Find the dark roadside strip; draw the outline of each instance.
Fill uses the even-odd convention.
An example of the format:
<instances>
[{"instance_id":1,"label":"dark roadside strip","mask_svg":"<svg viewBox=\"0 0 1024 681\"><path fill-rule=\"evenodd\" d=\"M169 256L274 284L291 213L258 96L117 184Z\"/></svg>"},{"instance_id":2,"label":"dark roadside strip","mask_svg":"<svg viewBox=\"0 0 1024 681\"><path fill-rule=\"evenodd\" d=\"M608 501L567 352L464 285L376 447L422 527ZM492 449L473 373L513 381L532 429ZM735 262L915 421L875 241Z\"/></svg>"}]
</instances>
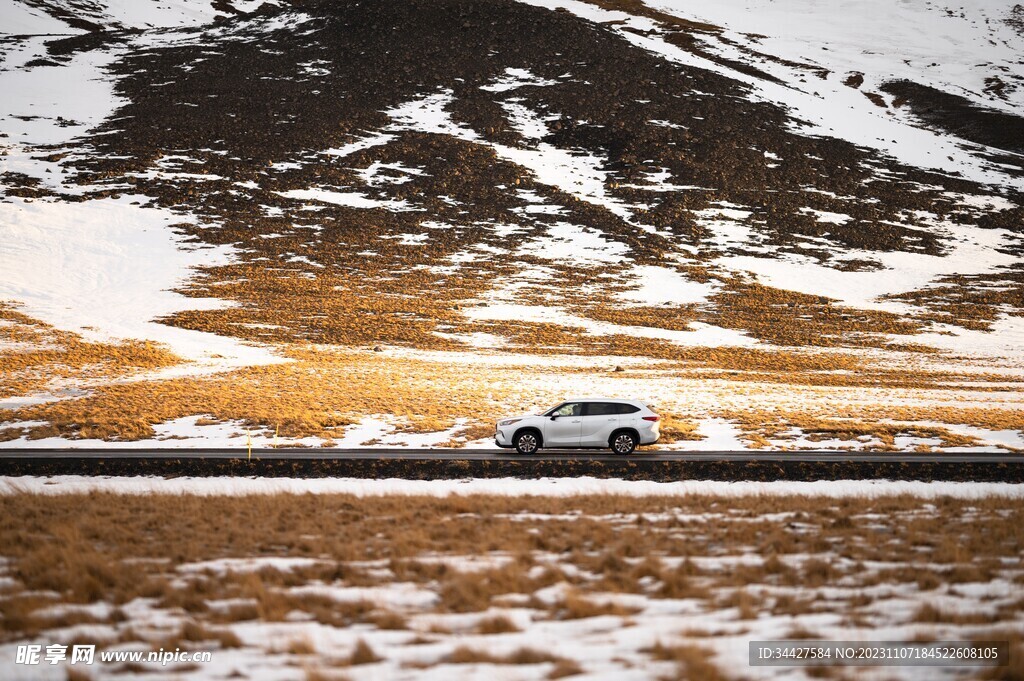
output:
<instances>
[{"instance_id":1,"label":"dark roadside strip","mask_svg":"<svg viewBox=\"0 0 1024 681\"><path fill-rule=\"evenodd\" d=\"M600 451L546 451L528 458L500 449L460 450L399 448L346 450L301 448L253 449L250 459L245 448L176 450L130 449L0 449L0 476L86 475L91 476L214 476L318 478L331 477L427 479L577 477L585 476L654 481L698 480L799 481L854 479L945 481L974 481L1024 483L1024 454L865 453L833 451L801 452L640 452L623 458Z\"/></svg>"}]
</instances>

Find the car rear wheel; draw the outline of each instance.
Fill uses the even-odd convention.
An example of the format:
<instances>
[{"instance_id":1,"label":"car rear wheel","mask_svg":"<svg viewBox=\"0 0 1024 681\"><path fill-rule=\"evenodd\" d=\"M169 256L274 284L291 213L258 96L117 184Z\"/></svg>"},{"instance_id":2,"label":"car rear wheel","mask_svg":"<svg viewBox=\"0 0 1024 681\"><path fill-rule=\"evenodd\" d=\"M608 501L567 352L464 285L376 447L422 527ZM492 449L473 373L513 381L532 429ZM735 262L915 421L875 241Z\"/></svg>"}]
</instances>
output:
<instances>
[{"instance_id":1,"label":"car rear wheel","mask_svg":"<svg viewBox=\"0 0 1024 681\"><path fill-rule=\"evenodd\" d=\"M523 455L527 455L536 453L540 446L540 439L537 433L530 431L525 431L516 434L513 440L513 443L518 453Z\"/></svg>"},{"instance_id":2,"label":"car rear wheel","mask_svg":"<svg viewBox=\"0 0 1024 681\"><path fill-rule=\"evenodd\" d=\"M633 434L627 431L621 431L613 435L610 442L610 446L613 452L620 455L627 455L632 453L635 449L638 443L637 437Z\"/></svg>"}]
</instances>

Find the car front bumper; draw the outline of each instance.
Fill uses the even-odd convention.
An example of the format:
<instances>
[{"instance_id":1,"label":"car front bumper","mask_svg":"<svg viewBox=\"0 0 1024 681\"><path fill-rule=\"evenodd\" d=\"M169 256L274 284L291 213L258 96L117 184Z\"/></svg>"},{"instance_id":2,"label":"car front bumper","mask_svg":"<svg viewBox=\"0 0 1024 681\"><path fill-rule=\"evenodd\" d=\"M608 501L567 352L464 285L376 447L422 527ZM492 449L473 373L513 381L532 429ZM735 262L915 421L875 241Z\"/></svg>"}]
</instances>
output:
<instances>
[{"instance_id":1,"label":"car front bumper","mask_svg":"<svg viewBox=\"0 0 1024 681\"><path fill-rule=\"evenodd\" d=\"M513 447L512 440L512 433L510 428L507 432L499 427L495 434L495 443L498 447L507 448Z\"/></svg>"}]
</instances>

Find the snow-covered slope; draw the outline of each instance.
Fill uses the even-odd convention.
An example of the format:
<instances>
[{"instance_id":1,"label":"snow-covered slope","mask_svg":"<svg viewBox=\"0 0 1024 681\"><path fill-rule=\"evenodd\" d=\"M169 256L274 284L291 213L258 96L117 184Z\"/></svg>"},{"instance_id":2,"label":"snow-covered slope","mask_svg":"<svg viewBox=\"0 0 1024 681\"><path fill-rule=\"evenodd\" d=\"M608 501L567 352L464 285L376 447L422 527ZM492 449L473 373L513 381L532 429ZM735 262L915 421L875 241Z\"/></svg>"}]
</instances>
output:
<instances>
[{"instance_id":1,"label":"snow-covered slope","mask_svg":"<svg viewBox=\"0 0 1024 681\"><path fill-rule=\"evenodd\" d=\"M911 106L896 104L901 95L885 91L888 83L907 81L967 100L972 104L1017 116L1024 110L1024 65L1021 60L1022 33L1019 20L1024 13L1020 6L998 0L973 0L969 2L903 2L881 3L865 0L819 3L807 1L730 0L705 3L653 0L649 7L720 26L723 30L707 40L709 50L749 62L782 79L787 86L824 103L816 110L830 112L829 133L870 144L917 164L956 169L946 163L949 140L915 135L908 128L920 123L911 112ZM970 164L957 152L964 167Z\"/></svg>"},{"instance_id":2,"label":"snow-covered slope","mask_svg":"<svg viewBox=\"0 0 1024 681\"><path fill-rule=\"evenodd\" d=\"M16 35L37 35L119 30L200 26L219 19L251 13L264 5L269 8L282 4L271 0L6 0L0 12L4 33Z\"/></svg>"},{"instance_id":3,"label":"snow-covered slope","mask_svg":"<svg viewBox=\"0 0 1024 681\"><path fill-rule=\"evenodd\" d=\"M971 0L964 2L903 2L881 3L870 0L845 0L825 4L802 0L793 0L781 3L764 0L727 0L711 3L681 2L677 0L650 0L648 6L679 16L710 23L723 28L722 36L736 41L743 49L820 68L845 80L848 74L859 73L865 78L857 89L876 92L885 81L906 79L969 98L977 103L1018 114L1024 104L1024 71L1020 62L1021 18L1024 14L1019 5L999 0ZM802 84L798 79L789 84L806 91L832 79L822 77ZM764 58L761 64L770 65L772 60Z\"/></svg>"}]
</instances>

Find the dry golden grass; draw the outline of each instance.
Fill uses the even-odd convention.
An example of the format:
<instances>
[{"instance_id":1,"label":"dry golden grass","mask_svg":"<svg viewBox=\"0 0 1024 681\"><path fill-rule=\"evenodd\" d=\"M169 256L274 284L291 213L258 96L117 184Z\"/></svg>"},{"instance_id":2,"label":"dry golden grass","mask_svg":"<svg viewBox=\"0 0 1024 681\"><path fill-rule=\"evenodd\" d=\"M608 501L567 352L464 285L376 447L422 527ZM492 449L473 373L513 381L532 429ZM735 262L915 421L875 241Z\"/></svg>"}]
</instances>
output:
<instances>
[{"instance_id":1,"label":"dry golden grass","mask_svg":"<svg viewBox=\"0 0 1024 681\"><path fill-rule=\"evenodd\" d=\"M349 664L353 666L359 665L372 664L381 661L383 658L376 654L374 650L368 645L364 639L359 639L356 644L349 658Z\"/></svg>"},{"instance_id":2,"label":"dry golden grass","mask_svg":"<svg viewBox=\"0 0 1024 681\"><path fill-rule=\"evenodd\" d=\"M512 593L532 593L537 589L557 582L559 577L555 572L547 571L537 577L528 576L528 566L514 562L501 567L472 572L446 571L439 581L439 610L453 612L476 612L486 610L496 597Z\"/></svg>"},{"instance_id":3,"label":"dry golden grass","mask_svg":"<svg viewBox=\"0 0 1024 681\"><path fill-rule=\"evenodd\" d=\"M973 625L982 624L992 624L998 622L996 616L983 612L954 612L941 609L930 603L924 603L916 610L911 621L916 623L939 624Z\"/></svg>"},{"instance_id":4,"label":"dry golden grass","mask_svg":"<svg viewBox=\"0 0 1024 681\"><path fill-rule=\"evenodd\" d=\"M130 583L136 572L129 566L117 561L112 561L73 525L54 528L52 534L47 536L47 540L33 545L21 556L14 574L29 590L54 591L70 602L77 603L94 602L109 593L117 585Z\"/></svg>"},{"instance_id":5,"label":"dry golden grass","mask_svg":"<svg viewBox=\"0 0 1024 681\"><path fill-rule=\"evenodd\" d=\"M92 681L92 677L86 672L77 668L69 666L66 671L66 681Z\"/></svg>"},{"instance_id":6,"label":"dry golden grass","mask_svg":"<svg viewBox=\"0 0 1024 681\"><path fill-rule=\"evenodd\" d=\"M691 421L684 420L684 417L671 412L660 412L661 420L659 431L661 436L659 443L666 444L682 441L698 441L704 438L698 432L699 425Z\"/></svg>"},{"instance_id":7,"label":"dry golden grass","mask_svg":"<svg viewBox=\"0 0 1024 681\"><path fill-rule=\"evenodd\" d=\"M495 425L492 423L472 423L464 426L458 429L455 436L447 441L438 444L439 447L454 448L460 448L465 446L467 442L470 442L483 439L493 439L495 432Z\"/></svg>"},{"instance_id":8,"label":"dry golden grass","mask_svg":"<svg viewBox=\"0 0 1024 681\"><path fill-rule=\"evenodd\" d=\"M591 379L595 367L534 363L526 358L496 365L481 365L427 353L372 352L294 342L278 347L291 363L237 370L212 376L110 383L114 379L179 362L173 355L154 345L129 342L119 346L84 343L76 336L48 328L8 307L0 307L0 332L36 350L0 353L0 397L43 389L53 378L89 385L89 393L77 399L25 407L6 415L13 425L0 430L0 439L62 437L130 440L154 437L154 424L192 415L200 426L229 422L267 434L279 433L283 445L295 438L317 436L334 443L349 425L370 414L390 414L399 432L440 432L453 427L457 418L469 419L445 445L457 447L466 441L490 437L495 417L553 403L564 397L555 378L570 375ZM939 437L945 447L973 442L940 427L908 426L909 431L873 422L883 419L932 421L1024 430L1019 409L980 406L981 395L997 390L1016 395L1015 378L993 373L936 369L876 365L851 351L800 349L687 348L666 342L618 335L602 336L571 334L572 338L520 338L524 348L540 354L604 354L646 357L656 361L642 366L626 364L625 371L608 373L614 391L627 396L651 379L667 384L681 379L694 382L746 401L770 384L801 387L928 389L976 391L975 401L964 407L816 406L801 414L762 407L723 406L708 413L695 412L682 394L667 400L663 406L663 441L696 440L696 421L709 415L740 420L749 441L761 445L790 424L807 429L811 439L877 437L885 448L898 433ZM16 426L18 420L43 422L29 427ZM521 404L525 388L533 404ZM836 417L865 423L850 425Z\"/></svg>"},{"instance_id":9,"label":"dry golden grass","mask_svg":"<svg viewBox=\"0 0 1024 681\"><path fill-rule=\"evenodd\" d=\"M521 631L511 619L503 615L495 615L480 620L476 625L476 631L480 634L501 634Z\"/></svg>"},{"instance_id":10,"label":"dry golden grass","mask_svg":"<svg viewBox=\"0 0 1024 681\"><path fill-rule=\"evenodd\" d=\"M787 631L783 637L784 639L801 640L810 640L819 639L823 638L819 634L808 629L800 625L797 625Z\"/></svg>"},{"instance_id":11,"label":"dry golden grass","mask_svg":"<svg viewBox=\"0 0 1024 681\"><path fill-rule=\"evenodd\" d=\"M479 663L513 665L528 665L552 662L558 663L562 658L553 654L527 647L521 647L506 655L498 655L485 651L464 646L459 646L443 658L443 662L451 664L475 664Z\"/></svg>"},{"instance_id":12,"label":"dry golden grass","mask_svg":"<svg viewBox=\"0 0 1024 681\"><path fill-rule=\"evenodd\" d=\"M317 654L316 648L309 636L293 639L287 643L282 652L297 656L305 656Z\"/></svg>"},{"instance_id":13,"label":"dry golden grass","mask_svg":"<svg viewBox=\"0 0 1024 681\"><path fill-rule=\"evenodd\" d=\"M584 668L578 663L574 661L566 659L559 659L555 664L552 670L548 673L547 678L553 680L573 676L584 673Z\"/></svg>"},{"instance_id":14,"label":"dry golden grass","mask_svg":"<svg viewBox=\"0 0 1024 681\"><path fill-rule=\"evenodd\" d=\"M408 629L408 623L405 617L392 611L381 611L370 616L370 621L380 629L385 630L404 630Z\"/></svg>"},{"instance_id":15,"label":"dry golden grass","mask_svg":"<svg viewBox=\"0 0 1024 681\"><path fill-rule=\"evenodd\" d=\"M357 568L340 566L337 561L403 558L391 562L399 579L426 582L473 577L487 593L509 593L526 584L519 575L535 567L528 555L536 550L566 554L580 568L628 571L641 575L668 570L655 560L628 562L621 556L699 555L715 542L781 553L806 553L825 531L843 538L843 548L853 552L869 551L877 542L903 538L910 547L925 542L933 548L929 560L965 562L1024 548L1024 509L1018 501L1005 499L939 500L936 514L918 514L922 502L912 497L822 500L802 497L717 499L699 496L680 498L593 496L570 499L485 497L381 497L258 495L243 498L174 496L130 497L98 492L45 498L22 494L0 497L0 535L14 575L32 590L53 590L75 597L90 594L90 588L79 586L77 574L104 571L98 578L105 581L140 583L145 575L162 572L161 563L150 560L122 568L115 563L122 558L168 558L176 564L243 555L262 555L270 545L277 549L268 555L311 556L326 559L315 566L284 572L265 568L255 573L229 573L216 579L197 574L195 583L215 582L257 599L268 589L313 580L341 579L357 585L377 583ZM491 552L511 553L516 559L499 568L471 573L459 573L436 563L414 560L421 554L467 555ZM720 522L713 536L704 536L703 525L678 524L673 518L678 513L726 512L744 522ZM758 520L758 514L777 512L782 505L802 522L818 524L821 533L797 532L778 523ZM865 513L891 514L892 534L882 535L858 522L838 523L836 519ZM583 516L570 520L546 518L531 523L513 518L519 511L558 516L577 509ZM676 572L704 577L709 575L684 561ZM544 587L565 577L555 573L535 578ZM629 515L616 524L588 516L620 517L625 510ZM667 517L640 522L636 519L667 512ZM546 532L540 534L530 531L542 522ZM768 558L766 572L777 572ZM218 531L218 527L232 527L230 534ZM574 549L599 552L573 554Z\"/></svg>"},{"instance_id":16,"label":"dry golden grass","mask_svg":"<svg viewBox=\"0 0 1024 681\"><path fill-rule=\"evenodd\" d=\"M153 424L194 414L207 414L218 421L239 420L246 428L278 429L282 439L315 435L332 438L363 415L385 413L406 419L409 430L440 430L451 425L453 415L488 417L499 411L486 391L486 383L468 368L460 372L439 364L379 357L371 353L321 352L312 349L290 352L300 362L247 369L208 377L119 384L97 388L92 395L78 400L39 405L18 411L17 418L45 420L50 424L29 430L29 437L65 436L134 439L153 437ZM394 382L399 375L412 376L397 390Z\"/></svg>"},{"instance_id":17,"label":"dry golden grass","mask_svg":"<svg viewBox=\"0 0 1024 681\"><path fill-rule=\"evenodd\" d=\"M952 275L940 279L924 289L890 297L891 299L906 302L929 311L926 317L940 323L956 325L964 328L986 331L991 330L992 324L1000 316L1009 312L1019 314L1024 310L1024 274L1019 267L1015 271L993 274L966 276L962 275Z\"/></svg>"},{"instance_id":18,"label":"dry golden grass","mask_svg":"<svg viewBox=\"0 0 1024 681\"><path fill-rule=\"evenodd\" d=\"M59 330L17 311L13 305L0 301L0 398L43 391L58 379L65 384L85 384L122 378L137 372L171 366L182 362L179 358L160 345L143 341L126 341L118 344L85 342L76 334Z\"/></svg>"},{"instance_id":19,"label":"dry golden grass","mask_svg":"<svg viewBox=\"0 0 1024 681\"><path fill-rule=\"evenodd\" d=\"M302 267L284 270L267 268L263 262L238 263L204 270L205 276L194 280L186 294L240 301L241 306L216 310L199 310L176 313L170 320L176 326L263 342L288 343L300 340L357 347L366 347L384 343L436 349L458 349L459 344L436 335L433 331L440 325L456 325L462 320L457 301L471 298L483 292L490 283L486 277L459 275L443 276L415 266L435 255L420 249L404 251L396 261L404 270L401 277L376 276L368 271L365 277L353 278L346 272L309 268L311 276L304 276ZM356 257L369 271L377 261ZM365 246L377 250L385 243L377 239ZM432 290L436 295L409 295L413 291Z\"/></svg>"},{"instance_id":20,"label":"dry golden grass","mask_svg":"<svg viewBox=\"0 0 1024 681\"><path fill-rule=\"evenodd\" d=\"M309 668L304 671L304 677L305 681L351 681L348 675L332 670L328 670L316 668Z\"/></svg>"},{"instance_id":21,"label":"dry golden grass","mask_svg":"<svg viewBox=\"0 0 1024 681\"><path fill-rule=\"evenodd\" d=\"M718 606L724 608L736 608L738 613L736 617L740 620L751 620L757 617L759 610L757 606L763 600L756 597L752 594L747 589L741 588L728 593L717 601Z\"/></svg>"},{"instance_id":22,"label":"dry golden grass","mask_svg":"<svg viewBox=\"0 0 1024 681\"><path fill-rule=\"evenodd\" d=\"M572 620L603 616L627 617L638 613L638 609L625 606L610 600L596 600L587 597L572 589L561 600L551 605L551 610L554 617L561 620Z\"/></svg>"},{"instance_id":23,"label":"dry golden grass","mask_svg":"<svg viewBox=\"0 0 1024 681\"><path fill-rule=\"evenodd\" d=\"M331 441L341 436L345 428L368 414L390 414L400 432L439 432L452 427L457 417L471 420L448 444L456 447L466 440L490 437L496 416L523 411L523 407L508 398L528 385L536 406L554 403L562 398L551 375L575 371L561 367L529 367L514 364L486 368L376 353L321 349L310 346L289 348L287 355L295 361L287 364L252 368L212 376L122 383L94 387L89 395L77 399L25 407L9 414L12 421L40 421L43 425L0 429L0 440L25 434L32 439L59 435L67 438L137 439L153 437L155 424L203 413L201 423L238 422L240 432L247 428L271 435L278 431L283 444L292 438L318 436ZM913 421L960 424L999 429L1024 429L1020 411L1003 407L963 407L839 406L818 404L802 412L778 409L727 407L711 414L738 422L749 442L762 445L795 426L816 439L854 440L864 436L877 438L881 447L890 446L897 434L939 438L944 446L959 446L975 442L944 427L915 425ZM791 361L794 370L780 370L765 382L821 384L840 374L816 369L820 357L793 354L779 361ZM698 439L695 413L682 413L671 401L659 407L664 419L662 430L664 442ZM714 385L735 383L743 374L716 373L699 379L671 366L656 369L654 376L664 381L675 374ZM723 352L722 360L772 362L776 353ZM635 376L628 370L618 375L626 395L634 383L652 375ZM745 374L745 380L766 381L762 373ZM729 389L742 397L743 388ZM846 361L841 355L834 358L841 364Z\"/></svg>"},{"instance_id":24,"label":"dry golden grass","mask_svg":"<svg viewBox=\"0 0 1024 681\"><path fill-rule=\"evenodd\" d=\"M800 377L803 381L824 380L829 376L809 372L851 371L865 364L853 354L822 350L818 347L753 348L707 347L686 347L670 341L629 335L625 328L622 333L603 335L586 334L583 329L569 329L551 324L524 322L512 322L506 332L514 334L512 338L520 351L543 355L574 355L628 357L639 357L676 363L689 370L702 367L737 372L732 378L744 381L744 372L759 372L754 376L773 376L772 372L803 371ZM833 374L831 379L838 380L840 376ZM894 374L890 378L895 381L899 376Z\"/></svg>"},{"instance_id":25,"label":"dry golden grass","mask_svg":"<svg viewBox=\"0 0 1024 681\"><path fill-rule=\"evenodd\" d=\"M217 642L220 649L238 648L242 646L242 642L234 632L227 629L212 629L193 621L183 624L178 637L181 641L193 643L198 642ZM312 648L312 644L305 640L308 648ZM171 645L163 647L170 649Z\"/></svg>"},{"instance_id":26,"label":"dry golden grass","mask_svg":"<svg viewBox=\"0 0 1024 681\"><path fill-rule=\"evenodd\" d=\"M777 596L771 608L772 615L780 615L797 616L813 612L815 608L815 604L817 599L813 596L794 596L790 594L782 594ZM851 601L851 606L856 607L854 602Z\"/></svg>"},{"instance_id":27,"label":"dry golden grass","mask_svg":"<svg viewBox=\"0 0 1024 681\"><path fill-rule=\"evenodd\" d=\"M857 310L834 304L829 299L771 287L749 281L733 279L728 281L722 291L711 297L717 308L708 321L723 327L745 331L758 338L779 346L842 347L886 347L890 341L889 335L909 335L923 331L922 325L901 315L881 311Z\"/></svg>"},{"instance_id":28,"label":"dry golden grass","mask_svg":"<svg viewBox=\"0 0 1024 681\"><path fill-rule=\"evenodd\" d=\"M665 645L659 639L651 648L644 650L655 660L676 662L677 668L675 675L663 678L669 679L688 680L724 681L729 678L714 664L710 660L714 655L713 651L705 647L688 644L674 645Z\"/></svg>"},{"instance_id":29,"label":"dry golden grass","mask_svg":"<svg viewBox=\"0 0 1024 681\"><path fill-rule=\"evenodd\" d=\"M748 626L766 613L793 618L791 636L807 636L798 619L808 613L837 613L846 627L875 626L878 615L865 616L864 607L881 612L885 597L834 599L819 598L813 587L893 585L897 593L914 592L921 582L955 597L958 583L991 584L1017 574L1002 562L1024 552L1024 502L1010 499L932 500L927 508L916 498L838 499L799 497L550 498L470 497L437 498L265 495L242 498L171 496L136 497L97 494L45 497L24 494L0 497L0 537L15 586L0 593L0 639L7 643L77 621L43 616L41 610L62 603L106 601L118 605L143 596L184 622L169 634L154 635L126 620L125 609L114 609L105 624L118 626L117 642L140 641L149 646L228 649L252 644L229 629L232 622L251 620L285 624L294 619L340 628L361 625L367 638L340 657L299 635L282 637L273 649L316 678L334 678L337 667L380 662L370 640L380 628L425 630L417 616L430 617L432 634L410 632L410 643L451 643L457 650L436 661L466 664L549 664L552 678L580 673L579 661L527 648L505 656L475 647L456 648L465 633L500 637L518 631L511 619L488 610L512 597L516 607L532 608L534 619L576 620L601 616L618 617L619 626L633 626L644 616L617 593L674 599L698 599L701 609L736 608L732 626ZM319 589L383 585L395 581L412 582L438 596L438 602L398 614L368 602L336 600ZM1018 620L1024 601L1001 599L981 615L921 606L913 618L919 627L999 625ZM675 662L676 678L722 678L708 652L685 641L665 640L648 651L654 659ZM265 567L245 572L177 571L175 565L242 556L310 556L317 562L288 570ZM512 560L489 570L461 573L436 557L493 553ZM697 557L723 555L760 551L764 562L699 569ZM905 563L879 571L837 569L833 557L839 552L854 565L872 560ZM447 613L481 613L473 625L446 626ZM564 595L553 602L534 596L538 589L559 583ZM741 635L725 629L713 632L689 631L684 637ZM792 514L789 522L760 518L781 508ZM363 560L389 566L393 575L367 568ZM708 522L691 522L689 515L709 513Z\"/></svg>"},{"instance_id":30,"label":"dry golden grass","mask_svg":"<svg viewBox=\"0 0 1024 681\"><path fill-rule=\"evenodd\" d=\"M723 413L724 417L736 421L746 440L754 447L768 447L770 440L780 440L784 443L796 438L789 430L796 428L810 441L841 440L851 444L866 443L866 449L895 450L895 437L936 438L942 447L976 446L980 443L975 437L964 435L934 423L959 424L996 430L1024 430L1024 417L1020 411L998 407L990 408L968 407L909 407L897 405L888 407L859 405L843 407L838 405L828 417L807 411L777 410L730 411Z\"/></svg>"},{"instance_id":31,"label":"dry golden grass","mask_svg":"<svg viewBox=\"0 0 1024 681\"><path fill-rule=\"evenodd\" d=\"M660 306L656 307L650 306L615 307L607 305L589 307L584 314L588 317L598 321L608 322L623 326L635 326L684 331L690 331L692 322L697 320L698 316L696 306L688 306L672 307Z\"/></svg>"},{"instance_id":32,"label":"dry golden grass","mask_svg":"<svg viewBox=\"0 0 1024 681\"><path fill-rule=\"evenodd\" d=\"M853 353L832 351L827 352L811 349L800 349L717 347L707 347L679 348L678 353L672 357L681 368L694 368L717 369L744 373L769 374L775 372L790 374L846 371L850 372L867 370L868 366Z\"/></svg>"}]
</instances>

